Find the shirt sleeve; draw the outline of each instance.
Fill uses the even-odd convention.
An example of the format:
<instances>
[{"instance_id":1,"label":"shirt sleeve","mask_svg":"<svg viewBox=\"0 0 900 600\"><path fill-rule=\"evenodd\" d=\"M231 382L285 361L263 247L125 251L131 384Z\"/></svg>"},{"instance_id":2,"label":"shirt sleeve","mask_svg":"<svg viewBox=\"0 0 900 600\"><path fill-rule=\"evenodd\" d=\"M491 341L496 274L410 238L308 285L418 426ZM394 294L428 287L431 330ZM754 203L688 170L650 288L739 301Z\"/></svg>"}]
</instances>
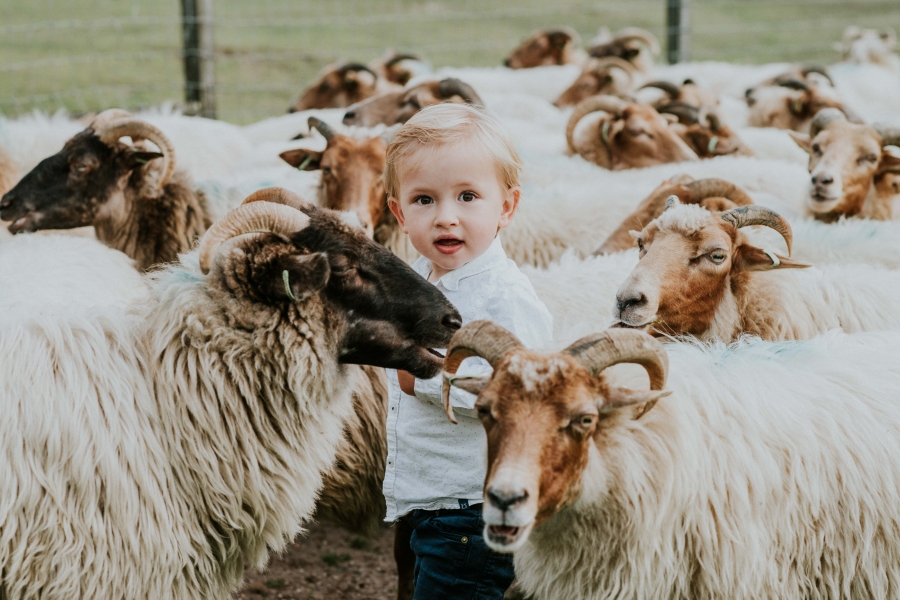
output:
<instances>
[{"instance_id":1,"label":"shirt sleeve","mask_svg":"<svg viewBox=\"0 0 900 600\"><path fill-rule=\"evenodd\" d=\"M516 282L501 287L488 299L483 308L485 318L500 325L518 337L526 347L537 349L543 348L552 341L552 316L531 287ZM416 379L414 390L417 398L442 406L441 391L442 375L428 380ZM475 418L474 406L477 396L451 386L450 402L456 413ZM463 376L481 376L488 375L493 371L485 359L472 357L465 360L456 374Z\"/></svg>"}]
</instances>

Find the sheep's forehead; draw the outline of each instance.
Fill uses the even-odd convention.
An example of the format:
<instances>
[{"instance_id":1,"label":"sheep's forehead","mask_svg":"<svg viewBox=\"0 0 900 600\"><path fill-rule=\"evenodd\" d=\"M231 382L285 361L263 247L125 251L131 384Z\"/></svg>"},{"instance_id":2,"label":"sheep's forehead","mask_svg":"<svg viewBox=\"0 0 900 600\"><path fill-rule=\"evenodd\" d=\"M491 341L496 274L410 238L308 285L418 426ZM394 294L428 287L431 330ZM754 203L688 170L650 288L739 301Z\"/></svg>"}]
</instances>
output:
<instances>
[{"instance_id":1,"label":"sheep's forehead","mask_svg":"<svg viewBox=\"0 0 900 600\"><path fill-rule=\"evenodd\" d=\"M687 236L693 236L701 233L706 228L712 225L716 225L716 220L708 210L698 205L679 205L664 211L654 222L660 233L675 233Z\"/></svg>"},{"instance_id":2,"label":"sheep's forehead","mask_svg":"<svg viewBox=\"0 0 900 600\"><path fill-rule=\"evenodd\" d=\"M831 123L817 135L814 141L830 150L835 150L851 152L857 147L868 150L877 151L880 146L876 132L869 126L838 120Z\"/></svg>"},{"instance_id":3,"label":"sheep's forehead","mask_svg":"<svg viewBox=\"0 0 900 600\"><path fill-rule=\"evenodd\" d=\"M528 352L519 352L511 355L505 362L503 369L506 374L518 380L522 390L528 393L534 393L546 386L549 380L564 376L573 366L563 355L544 355Z\"/></svg>"}]
</instances>

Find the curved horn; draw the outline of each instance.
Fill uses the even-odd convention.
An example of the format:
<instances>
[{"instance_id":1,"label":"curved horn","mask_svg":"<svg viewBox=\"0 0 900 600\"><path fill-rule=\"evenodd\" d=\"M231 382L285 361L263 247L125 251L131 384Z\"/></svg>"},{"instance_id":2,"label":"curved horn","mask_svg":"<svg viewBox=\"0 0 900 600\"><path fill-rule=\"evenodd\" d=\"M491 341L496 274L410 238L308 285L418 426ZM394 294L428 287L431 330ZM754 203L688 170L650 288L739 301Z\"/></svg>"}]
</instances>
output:
<instances>
[{"instance_id":1,"label":"curved horn","mask_svg":"<svg viewBox=\"0 0 900 600\"><path fill-rule=\"evenodd\" d=\"M310 130L315 129L329 142L335 134L335 131L325 122L315 117L308 117L308 126Z\"/></svg>"},{"instance_id":2,"label":"curved horn","mask_svg":"<svg viewBox=\"0 0 900 600\"><path fill-rule=\"evenodd\" d=\"M660 113L665 113L674 115L678 117L680 122L687 124L694 124L700 122L700 110L683 102L672 102L655 109Z\"/></svg>"},{"instance_id":3,"label":"curved horn","mask_svg":"<svg viewBox=\"0 0 900 600\"><path fill-rule=\"evenodd\" d=\"M606 95L599 95L586 98L576 105L568 121L566 131L566 137L569 148L573 151L577 153L574 143L573 135L578 122L587 115L594 112L601 111L607 112L617 116L624 110L628 103L618 97Z\"/></svg>"},{"instance_id":4,"label":"curved horn","mask_svg":"<svg viewBox=\"0 0 900 600\"><path fill-rule=\"evenodd\" d=\"M627 27L618 31L612 41L626 41L632 39L637 39L645 43L649 48L654 56L659 56L660 52L660 44L656 37L648 31L640 28L632 27Z\"/></svg>"},{"instance_id":5,"label":"curved horn","mask_svg":"<svg viewBox=\"0 0 900 600\"><path fill-rule=\"evenodd\" d=\"M791 89L804 91L809 90L809 85L793 76L791 73L787 75L779 76L774 82L775 85Z\"/></svg>"},{"instance_id":6,"label":"curved horn","mask_svg":"<svg viewBox=\"0 0 900 600\"><path fill-rule=\"evenodd\" d=\"M615 68L625 71L630 79L637 71L636 67L630 62L616 56L604 56L602 57L592 57L590 63L586 68L593 72L597 72L604 69Z\"/></svg>"},{"instance_id":7,"label":"curved horn","mask_svg":"<svg viewBox=\"0 0 900 600\"><path fill-rule=\"evenodd\" d=\"M714 178L709 178L690 182L684 186L690 191L690 198L692 203L699 203L703 200L710 197L723 197L728 199L740 206L753 204L752 198L745 192L734 184L726 180Z\"/></svg>"},{"instance_id":8,"label":"curved horn","mask_svg":"<svg viewBox=\"0 0 900 600\"><path fill-rule=\"evenodd\" d=\"M261 201L288 206L300 210L305 208L309 208L313 205L304 199L299 195L289 190L279 187L269 187L254 192L245 198L241 204L243 205Z\"/></svg>"},{"instance_id":9,"label":"curved horn","mask_svg":"<svg viewBox=\"0 0 900 600\"><path fill-rule=\"evenodd\" d=\"M834 83L830 76L825 68L819 65L807 65L802 67L800 71L805 79L809 74L814 73L821 75L834 87Z\"/></svg>"},{"instance_id":10,"label":"curved horn","mask_svg":"<svg viewBox=\"0 0 900 600\"><path fill-rule=\"evenodd\" d=\"M881 124L875 124L871 126L882 138L882 145L884 146L889 145L900 146L900 127L892 126Z\"/></svg>"},{"instance_id":11,"label":"curved horn","mask_svg":"<svg viewBox=\"0 0 900 600\"><path fill-rule=\"evenodd\" d=\"M672 100L677 99L681 91L680 86L671 82L659 80L661 81L653 81L645 84L638 89L655 88L662 90L667 93Z\"/></svg>"},{"instance_id":12,"label":"curved horn","mask_svg":"<svg viewBox=\"0 0 900 600\"><path fill-rule=\"evenodd\" d=\"M832 122L837 121L846 120L845 114L840 110L836 108L824 108L816 113L810 125L810 139L814 138Z\"/></svg>"},{"instance_id":13,"label":"curved horn","mask_svg":"<svg viewBox=\"0 0 900 600\"><path fill-rule=\"evenodd\" d=\"M575 47L580 47L581 43L581 38L579 33L574 28L566 26L561 26L546 30L546 35L563 34L569 37Z\"/></svg>"},{"instance_id":14,"label":"curved horn","mask_svg":"<svg viewBox=\"0 0 900 600\"><path fill-rule=\"evenodd\" d=\"M441 97L445 99L449 98L455 95L460 96L466 103L475 105L484 106L483 102L473 88L469 85L456 78L447 78L439 81L438 91Z\"/></svg>"},{"instance_id":15,"label":"curved horn","mask_svg":"<svg viewBox=\"0 0 900 600\"><path fill-rule=\"evenodd\" d=\"M486 320L476 320L464 326L454 334L449 343L444 361L443 370L442 398L445 411L451 422L457 423L450 401L449 396L450 382L464 359L475 356L483 358L493 367L496 362L509 351L522 346L518 338L501 326Z\"/></svg>"},{"instance_id":16,"label":"curved horn","mask_svg":"<svg viewBox=\"0 0 900 600\"><path fill-rule=\"evenodd\" d=\"M94 119L90 126L95 132L99 128L114 120L131 117L132 116L129 111L122 109L115 108L113 109L108 109L99 113Z\"/></svg>"},{"instance_id":17,"label":"curved horn","mask_svg":"<svg viewBox=\"0 0 900 600\"><path fill-rule=\"evenodd\" d=\"M160 150L163 155L163 164L157 185L157 189L162 189L169 181L175 169L175 152L172 143L159 129L143 120L132 117L128 117L105 122L95 129L96 135L101 141L110 146L116 143L121 137L128 136L134 139L143 139L153 142Z\"/></svg>"},{"instance_id":18,"label":"curved horn","mask_svg":"<svg viewBox=\"0 0 900 600\"><path fill-rule=\"evenodd\" d=\"M360 63L349 63L339 67L337 71L343 76L344 75L349 72L354 72L365 71L373 75L377 81L378 76L372 69L367 66Z\"/></svg>"},{"instance_id":19,"label":"curved horn","mask_svg":"<svg viewBox=\"0 0 900 600\"><path fill-rule=\"evenodd\" d=\"M737 228L754 225L760 225L769 227L781 234L786 243L789 255L791 254L792 242L792 230L786 219L770 209L756 205L747 205L726 211L720 214L720 218Z\"/></svg>"},{"instance_id":20,"label":"curved horn","mask_svg":"<svg viewBox=\"0 0 900 600\"><path fill-rule=\"evenodd\" d=\"M721 122L719 118L716 114L712 113L707 113L706 117L709 127L714 133L721 131Z\"/></svg>"},{"instance_id":21,"label":"curved horn","mask_svg":"<svg viewBox=\"0 0 900 600\"><path fill-rule=\"evenodd\" d=\"M650 335L641 331L625 329L611 329L581 338L562 351L571 355L590 372L593 377L597 377L607 368L620 363L634 363L644 367L649 377L651 390L662 390L666 382L668 367L668 356L662 344Z\"/></svg>"},{"instance_id":22,"label":"curved horn","mask_svg":"<svg viewBox=\"0 0 900 600\"><path fill-rule=\"evenodd\" d=\"M286 239L292 234L305 228L309 223L309 216L288 206L264 202L255 202L250 204L240 206L227 214L208 229L201 240L199 250L199 262L202 273L208 273L213 259L223 243L236 236L251 233L272 233Z\"/></svg>"},{"instance_id":23,"label":"curved horn","mask_svg":"<svg viewBox=\"0 0 900 600\"><path fill-rule=\"evenodd\" d=\"M386 67L390 67L394 65L399 62L406 60L410 60L421 61L421 60L418 56L410 54L396 54L382 64Z\"/></svg>"}]
</instances>

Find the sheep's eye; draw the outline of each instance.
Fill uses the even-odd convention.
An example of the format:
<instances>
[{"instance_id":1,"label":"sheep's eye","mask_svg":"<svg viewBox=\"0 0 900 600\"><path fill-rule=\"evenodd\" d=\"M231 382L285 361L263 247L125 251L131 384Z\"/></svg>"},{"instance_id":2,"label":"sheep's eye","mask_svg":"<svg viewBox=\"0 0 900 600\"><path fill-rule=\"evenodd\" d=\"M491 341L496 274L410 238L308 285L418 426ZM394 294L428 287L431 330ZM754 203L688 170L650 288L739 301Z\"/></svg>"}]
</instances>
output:
<instances>
[{"instance_id":1,"label":"sheep's eye","mask_svg":"<svg viewBox=\"0 0 900 600\"><path fill-rule=\"evenodd\" d=\"M819 144L813 144L811 148L813 153L817 154L821 154L821 146L820 148Z\"/></svg>"},{"instance_id":2,"label":"sheep's eye","mask_svg":"<svg viewBox=\"0 0 900 600\"><path fill-rule=\"evenodd\" d=\"M725 260L726 256L725 252L717 251L713 251L709 256L712 261L717 264L721 264Z\"/></svg>"},{"instance_id":3,"label":"sheep's eye","mask_svg":"<svg viewBox=\"0 0 900 600\"><path fill-rule=\"evenodd\" d=\"M637 243L639 251L640 252L644 252L645 249L643 241L639 239L638 241L637 239Z\"/></svg>"},{"instance_id":4,"label":"sheep's eye","mask_svg":"<svg viewBox=\"0 0 900 600\"><path fill-rule=\"evenodd\" d=\"M331 168L326 166L321 169L323 175L332 176L333 173Z\"/></svg>"},{"instance_id":5,"label":"sheep's eye","mask_svg":"<svg viewBox=\"0 0 900 600\"><path fill-rule=\"evenodd\" d=\"M588 415L584 415L580 417L579 422L580 426L585 427L583 428L588 428L593 425L594 420L593 416Z\"/></svg>"},{"instance_id":6,"label":"sheep's eye","mask_svg":"<svg viewBox=\"0 0 900 600\"><path fill-rule=\"evenodd\" d=\"M876 162L878 157L873 154L869 154L859 158L858 161L859 163L872 162Z\"/></svg>"},{"instance_id":7,"label":"sheep's eye","mask_svg":"<svg viewBox=\"0 0 900 600\"><path fill-rule=\"evenodd\" d=\"M490 408L485 406L478 406L476 409L479 419L484 420L491 420L493 419Z\"/></svg>"}]
</instances>

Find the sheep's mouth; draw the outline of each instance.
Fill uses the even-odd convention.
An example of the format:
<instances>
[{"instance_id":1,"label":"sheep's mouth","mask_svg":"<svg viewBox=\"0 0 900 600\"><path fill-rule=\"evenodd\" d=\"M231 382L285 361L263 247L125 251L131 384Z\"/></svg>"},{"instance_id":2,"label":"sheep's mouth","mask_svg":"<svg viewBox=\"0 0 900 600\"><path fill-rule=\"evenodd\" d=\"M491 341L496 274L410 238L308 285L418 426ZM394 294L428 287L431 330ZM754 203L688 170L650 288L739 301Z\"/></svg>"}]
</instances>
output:
<instances>
[{"instance_id":1,"label":"sheep's mouth","mask_svg":"<svg viewBox=\"0 0 900 600\"><path fill-rule=\"evenodd\" d=\"M622 328L638 330L644 330L651 324L649 323L637 325L630 324L623 321L620 321L610 326L610 328Z\"/></svg>"},{"instance_id":2,"label":"sheep's mouth","mask_svg":"<svg viewBox=\"0 0 900 600\"><path fill-rule=\"evenodd\" d=\"M8 231L13 234L16 234L20 232L32 232L36 230L36 225L33 218L30 216L24 216L14 220L9 226Z\"/></svg>"},{"instance_id":3,"label":"sheep's mouth","mask_svg":"<svg viewBox=\"0 0 900 600\"><path fill-rule=\"evenodd\" d=\"M531 528L527 527L503 525L486 525L485 532L488 543L496 549L507 549L507 551L512 551L524 537L526 532Z\"/></svg>"}]
</instances>

